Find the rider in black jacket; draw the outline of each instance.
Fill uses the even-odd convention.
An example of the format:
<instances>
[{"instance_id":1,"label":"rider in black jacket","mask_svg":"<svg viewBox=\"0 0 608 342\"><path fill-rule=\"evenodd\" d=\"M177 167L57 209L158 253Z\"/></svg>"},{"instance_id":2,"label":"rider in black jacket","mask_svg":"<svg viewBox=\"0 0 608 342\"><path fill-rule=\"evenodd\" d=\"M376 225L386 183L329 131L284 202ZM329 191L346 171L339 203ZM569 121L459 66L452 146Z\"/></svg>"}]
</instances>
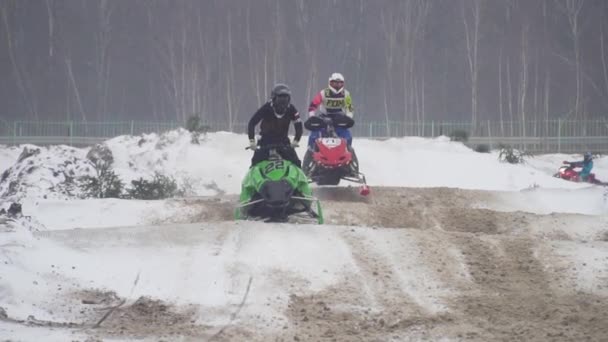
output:
<instances>
[{"instance_id":1,"label":"rider in black jacket","mask_svg":"<svg viewBox=\"0 0 608 342\"><path fill-rule=\"evenodd\" d=\"M256 150L251 161L251 167L261 161L268 159L269 155L269 149L257 149L258 144L261 147L273 144L281 144L286 147L276 149L283 159L290 161L301 168L301 162L296 153L294 148L299 146L299 141L303 132L302 123L298 111L290 102L291 92L288 86L284 84L276 84L271 93L271 99L259 108L250 120L248 126L248 135L250 143L250 148ZM289 126L292 121L295 129L295 136L291 144L288 136L289 130ZM261 137L257 145L254 137L256 124L260 123L260 133Z\"/></svg>"}]
</instances>

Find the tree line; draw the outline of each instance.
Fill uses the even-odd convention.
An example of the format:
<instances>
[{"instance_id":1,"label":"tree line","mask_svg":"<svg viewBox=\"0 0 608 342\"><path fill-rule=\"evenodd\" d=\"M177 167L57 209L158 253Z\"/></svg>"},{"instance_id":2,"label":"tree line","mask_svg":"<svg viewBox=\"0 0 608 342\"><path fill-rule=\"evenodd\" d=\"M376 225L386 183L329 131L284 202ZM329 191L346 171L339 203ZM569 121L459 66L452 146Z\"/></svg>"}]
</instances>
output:
<instances>
[{"instance_id":1,"label":"tree line","mask_svg":"<svg viewBox=\"0 0 608 342\"><path fill-rule=\"evenodd\" d=\"M0 0L0 116L6 119L106 121L123 119L184 121L194 114L211 121L238 122L248 119L267 98L274 82L286 82L293 90L293 102L303 114L315 92L326 86L331 72L342 72L354 99L356 119L394 121L452 120L479 122L490 120L519 121L562 118L569 119L607 118L608 103L608 0L260 0L126 0Z\"/></svg>"}]
</instances>

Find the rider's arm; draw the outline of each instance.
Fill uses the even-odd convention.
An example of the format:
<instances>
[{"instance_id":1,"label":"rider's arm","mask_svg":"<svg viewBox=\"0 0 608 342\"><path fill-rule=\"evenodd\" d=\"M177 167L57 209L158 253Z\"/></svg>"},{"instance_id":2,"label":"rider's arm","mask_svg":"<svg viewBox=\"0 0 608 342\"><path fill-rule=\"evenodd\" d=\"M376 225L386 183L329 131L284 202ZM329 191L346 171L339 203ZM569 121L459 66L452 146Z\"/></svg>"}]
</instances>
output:
<instances>
[{"instance_id":1,"label":"rider's arm","mask_svg":"<svg viewBox=\"0 0 608 342\"><path fill-rule=\"evenodd\" d=\"M248 136L250 141L254 140L255 134L255 128L258 123L263 119L264 113L264 109L266 105L264 105L253 115L248 124Z\"/></svg>"},{"instance_id":2,"label":"rider's arm","mask_svg":"<svg viewBox=\"0 0 608 342\"><path fill-rule=\"evenodd\" d=\"M321 92L317 93L311 102L309 106L309 117L315 116L315 113L319 108L323 101L323 91L319 91Z\"/></svg>"},{"instance_id":3,"label":"rider's arm","mask_svg":"<svg viewBox=\"0 0 608 342\"><path fill-rule=\"evenodd\" d=\"M345 91L345 112L348 117L353 118L354 116L354 107L352 103L352 99L350 94L351 93L346 90Z\"/></svg>"},{"instance_id":4,"label":"rider's arm","mask_svg":"<svg viewBox=\"0 0 608 342\"><path fill-rule=\"evenodd\" d=\"M301 138L303 133L303 126L301 120L299 120L299 113L298 116L298 120L294 121L295 135L294 140L296 141L300 141Z\"/></svg>"},{"instance_id":5,"label":"rider's arm","mask_svg":"<svg viewBox=\"0 0 608 342\"><path fill-rule=\"evenodd\" d=\"M298 110L294 107L296 106L291 105L290 108L292 112L291 119L293 123L295 131L294 141L299 142L303 132L303 127Z\"/></svg>"}]
</instances>

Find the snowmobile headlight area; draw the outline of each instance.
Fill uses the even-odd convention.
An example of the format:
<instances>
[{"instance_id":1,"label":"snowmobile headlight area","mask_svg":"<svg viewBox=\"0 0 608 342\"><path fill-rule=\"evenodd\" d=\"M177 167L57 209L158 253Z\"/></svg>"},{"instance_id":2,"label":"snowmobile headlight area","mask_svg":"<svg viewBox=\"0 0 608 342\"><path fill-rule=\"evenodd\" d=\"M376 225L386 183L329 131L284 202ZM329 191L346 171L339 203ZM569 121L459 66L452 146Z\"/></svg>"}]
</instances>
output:
<instances>
[{"instance_id":1,"label":"snowmobile headlight area","mask_svg":"<svg viewBox=\"0 0 608 342\"><path fill-rule=\"evenodd\" d=\"M260 192L261 195L269 206L274 206L279 207L286 206L289 202L290 198L293 193L293 187L285 180L278 181L268 181L261 187Z\"/></svg>"}]
</instances>

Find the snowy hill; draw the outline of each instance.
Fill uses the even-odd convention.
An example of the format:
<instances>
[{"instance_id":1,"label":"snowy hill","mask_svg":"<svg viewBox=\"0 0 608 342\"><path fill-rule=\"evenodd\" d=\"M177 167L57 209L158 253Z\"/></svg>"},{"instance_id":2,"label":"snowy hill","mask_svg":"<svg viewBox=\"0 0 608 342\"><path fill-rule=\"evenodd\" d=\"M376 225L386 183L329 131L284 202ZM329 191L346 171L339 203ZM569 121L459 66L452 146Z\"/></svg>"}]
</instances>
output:
<instances>
[{"instance_id":1,"label":"snowy hill","mask_svg":"<svg viewBox=\"0 0 608 342\"><path fill-rule=\"evenodd\" d=\"M462 144L449 141L445 136L434 139L406 138L379 141L360 139L355 141L355 146L370 185L424 187L435 187L442 186L469 189L498 190L512 191L538 186L545 188L565 188L574 189L588 187L583 184L568 183L551 177L564 158L576 159L571 156L529 158L528 163L523 165L512 165L499 162L497 153L476 153ZM126 184L140 177L149 178L158 172L175 178L180 185L187 184L195 195L237 194L240 190L240 182L249 165L251 153L243 149L247 139L243 136L230 133L215 133L207 135L200 145L192 144L190 133L182 129L159 135L123 136L108 140L105 144L111 151L114 160L112 167ZM80 194L70 182L75 178L91 174L91 164L86 158L89 149L80 149L63 146L44 147L24 146L32 155L27 157L16 147L0 149L2 165L8 165L22 154L22 160L7 168L6 175L0 183L0 195L5 198L39 198L46 196L74 198ZM596 172L599 178L608 178L608 157L596 161ZM305 151L305 145L297 150L301 157Z\"/></svg>"},{"instance_id":2,"label":"snowy hill","mask_svg":"<svg viewBox=\"0 0 608 342\"><path fill-rule=\"evenodd\" d=\"M0 336L13 340L212 341L333 341L501 340L514 338L525 340L600 340L608 334L608 200L602 187L567 182L551 177L561 162L578 156L550 155L531 158L523 165L500 164L496 153L480 154L443 137L435 139L406 138L381 141L359 139L353 142L373 193L369 198L360 198L352 188L313 188L324 208L327 223L322 226L233 221L232 214L241 180L248 167L251 153L244 150L247 137L229 133L209 134L199 145L191 144L189 132L175 131L163 135L123 136L105 142L114 157L112 167L125 182L159 172L173 177L181 184L189 184L195 196L153 201L114 199L81 199L66 180L89 173L88 149L26 147L32 155L23 155L23 147L0 149L2 165L11 164L0 186L4 208L15 199L22 203L24 217L0 217ZM608 179L608 157L595 160L598 179Z\"/></svg>"}]
</instances>

